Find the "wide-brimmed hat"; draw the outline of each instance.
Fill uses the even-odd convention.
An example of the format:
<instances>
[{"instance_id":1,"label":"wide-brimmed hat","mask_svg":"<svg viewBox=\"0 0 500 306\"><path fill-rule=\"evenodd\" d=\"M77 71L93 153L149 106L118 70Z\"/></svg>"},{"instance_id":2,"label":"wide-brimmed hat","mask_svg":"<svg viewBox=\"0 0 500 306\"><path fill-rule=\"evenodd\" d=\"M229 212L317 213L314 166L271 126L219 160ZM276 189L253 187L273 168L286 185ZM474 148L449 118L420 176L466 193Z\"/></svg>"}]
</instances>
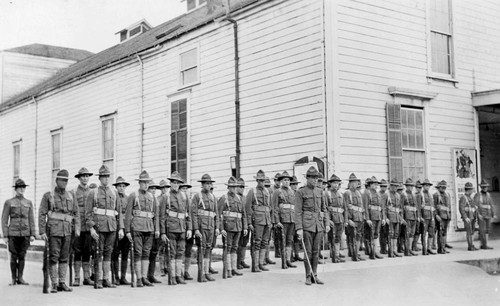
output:
<instances>
[{"instance_id":1,"label":"wide-brimmed hat","mask_svg":"<svg viewBox=\"0 0 500 306\"><path fill-rule=\"evenodd\" d=\"M238 180L233 176L232 176L228 179L228 183L226 184L225 185L229 187L239 187L240 185L238 184Z\"/></svg>"},{"instance_id":2,"label":"wide-brimmed hat","mask_svg":"<svg viewBox=\"0 0 500 306\"><path fill-rule=\"evenodd\" d=\"M375 183L380 184L380 183L376 177L374 176L373 176L369 179L371 179L371 183Z\"/></svg>"},{"instance_id":3,"label":"wide-brimmed hat","mask_svg":"<svg viewBox=\"0 0 500 306\"><path fill-rule=\"evenodd\" d=\"M392 180L391 178L390 185L394 185L399 186L401 183L395 178L393 178Z\"/></svg>"},{"instance_id":4,"label":"wide-brimmed hat","mask_svg":"<svg viewBox=\"0 0 500 306\"><path fill-rule=\"evenodd\" d=\"M147 171L145 170L143 170L140 174L139 178L134 180L139 181L143 181L148 182L152 181L152 180L149 175Z\"/></svg>"},{"instance_id":5,"label":"wide-brimmed hat","mask_svg":"<svg viewBox=\"0 0 500 306\"><path fill-rule=\"evenodd\" d=\"M271 186L271 182L269 178L266 177L264 181L264 185L265 187L269 187Z\"/></svg>"},{"instance_id":6,"label":"wide-brimmed hat","mask_svg":"<svg viewBox=\"0 0 500 306\"><path fill-rule=\"evenodd\" d=\"M23 180L19 178L19 179L16 180L13 186L13 188L24 188L30 185L25 184L24 180Z\"/></svg>"},{"instance_id":7,"label":"wide-brimmed hat","mask_svg":"<svg viewBox=\"0 0 500 306\"><path fill-rule=\"evenodd\" d=\"M63 179L68 180L69 178L69 174L67 170L65 169L61 169L63 170L58 171L56 175L56 180L59 179Z\"/></svg>"},{"instance_id":8,"label":"wide-brimmed hat","mask_svg":"<svg viewBox=\"0 0 500 306\"><path fill-rule=\"evenodd\" d=\"M120 184L124 184L125 186L129 186L130 184L128 182L127 183L125 179L120 176L118 178L117 176L116 182L111 185L116 186Z\"/></svg>"},{"instance_id":9,"label":"wide-brimmed hat","mask_svg":"<svg viewBox=\"0 0 500 306\"><path fill-rule=\"evenodd\" d=\"M443 180L439 182L436 187L438 188L443 187L447 187L447 182L444 180Z\"/></svg>"},{"instance_id":10,"label":"wide-brimmed hat","mask_svg":"<svg viewBox=\"0 0 500 306\"><path fill-rule=\"evenodd\" d=\"M169 188L171 187L167 182L166 180L162 179L159 184L160 188Z\"/></svg>"},{"instance_id":11,"label":"wide-brimmed hat","mask_svg":"<svg viewBox=\"0 0 500 306\"><path fill-rule=\"evenodd\" d=\"M367 186L371 184L372 182L371 178L367 178L365 181L365 186Z\"/></svg>"},{"instance_id":12,"label":"wide-brimmed hat","mask_svg":"<svg viewBox=\"0 0 500 306\"><path fill-rule=\"evenodd\" d=\"M245 182L243 178L238 178L237 181L238 187L247 187L245 184Z\"/></svg>"},{"instance_id":13,"label":"wide-brimmed hat","mask_svg":"<svg viewBox=\"0 0 500 306\"><path fill-rule=\"evenodd\" d=\"M490 185L483 179L482 178L480 185L480 187L487 187Z\"/></svg>"},{"instance_id":14,"label":"wide-brimmed hat","mask_svg":"<svg viewBox=\"0 0 500 306\"><path fill-rule=\"evenodd\" d=\"M280 178L279 176L278 180L281 180L285 178L289 178L291 182L293 180L293 176L289 175L290 174L286 171L284 171L281 175L280 173Z\"/></svg>"},{"instance_id":15,"label":"wide-brimmed hat","mask_svg":"<svg viewBox=\"0 0 500 306\"><path fill-rule=\"evenodd\" d=\"M254 177L255 180L264 180L266 179L265 172L262 170L258 170L258 171Z\"/></svg>"},{"instance_id":16,"label":"wide-brimmed hat","mask_svg":"<svg viewBox=\"0 0 500 306\"><path fill-rule=\"evenodd\" d=\"M78 178L84 175L92 176L94 174L90 172L87 168L83 167L82 167L74 177L77 178Z\"/></svg>"},{"instance_id":17,"label":"wide-brimmed hat","mask_svg":"<svg viewBox=\"0 0 500 306\"><path fill-rule=\"evenodd\" d=\"M212 177L208 174L203 174L200 180L197 181L199 182L204 183L208 182L206 183L214 183L215 181L210 178Z\"/></svg>"},{"instance_id":18,"label":"wide-brimmed hat","mask_svg":"<svg viewBox=\"0 0 500 306\"><path fill-rule=\"evenodd\" d=\"M333 173L328 181L329 183L332 182L340 182L341 180L339 177L334 174Z\"/></svg>"},{"instance_id":19,"label":"wide-brimmed hat","mask_svg":"<svg viewBox=\"0 0 500 306\"><path fill-rule=\"evenodd\" d=\"M297 185L295 184L299 184L299 183L297 178L294 174L292 180L290 183L291 185L293 184Z\"/></svg>"},{"instance_id":20,"label":"wide-brimmed hat","mask_svg":"<svg viewBox=\"0 0 500 306\"><path fill-rule=\"evenodd\" d=\"M423 187L421 182L422 181L418 180L417 181L415 184L416 188L420 188Z\"/></svg>"},{"instance_id":21,"label":"wide-brimmed hat","mask_svg":"<svg viewBox=\"0 0 500 306\"><path fill-rule=\"evenodd\" d=\"M318 170L314 167L312 166L307 170L306 175L306 177L314 177L318 178L320 174Z\"/></svg>"},{"instance_id":22,"label":"wide-brimmed hat","mask_svg":"<svg viewBox=\"0 0 500 306\"><path fill-rule=\"evenodd\" d=\"M183 179L181 177L179 172L175 171L171 174L171 176L167 178L168 180L173 181L177 181L181 183L182 184L184 183Z\"/></svg>"},{"instance_id":23,"label":"wide-brimmed hat","mask_svg":"<svg viewBox=\"0 0 500 306\"><path fill-rule=\"evenodd\" d=\"M183 187L188 188L192 188L192 185L185 183L181 184L180 184L179 188L185 188Z\"/></svg>"},{"instance_id":24,"label":"wide-brimmed hat","mask_svg":"<svg viewBox=\"0 0 500 306\"><path fill-rule=\"evenodd\" d=\"M428 185L431 186L433 185L430 181L429 179L424 179L423 183L422 181L422 186Z\"/></svg>"},{"instance_id":25,"label":"wide-brimmed hat","mask_svg":"<svg viewBox=\"0 0 500 306\"><path fill-rule=\"evenodd\" d=\"M318 180L319 181L324 181L324 175L320 172L318 172L318 178L317 176Z\"/></svg>"},{"instance_id":26,"label":"wide-brimmed hat","mask_svg":"<svg viewBox=\"0 0 500 306\"><path fill-rule=\"evenodd\" d=\"M467 190L474 189L474 187L472 183L470 182L466 182L464 188Z\"/></svg>"},{"instance_id":27,"label":"wide-brimmed hat","mask_svg":"<svg viewBox=\"0 0 500 306\"><path fill-rule=\"evenodd\" d=\"M99 170L98 176L100 177L101 176L110 176L111 174L110 170L109 169L106 165L102 165Z\"/></svg>"},{"instance_id":28,"label":"wide-brimmed hat","mask_svg":"<svg viewBox=\"0 0 500 306\"><path fill-rule=\"evenodd\" d=\"M161 186L153 181L155 180L152 180L149 184L148 188L155 188L159 189L160 187Z\"/></svg>"},{"instance_id":29,"label":"wide-brimmed hat","mask_svg":"<svg viewBox=\"0 0 500 306\"><path fill-rule=\"evenodd\" d=\"M380 182L380 187L386 187L388 186L388 182L384 179L381 179Z\"/></svg>"},{"instance_id":30,"label":"wide-brimmed hat","mask_svg":"<svg viewBox=\"0 0 500 306\"><path fill-rule=\"evenodd\" d=\"M404 185L407 186L415 186L415 185L412 179L410 178L409 178L405 181Z\"/></svg>"},{"instance_id":31,"label":"wide-brimmed hat","mask_svg":"<svg viewBox=\"0 0 500 306\"><path fill-rule=\"evenodd\" d=\"M355 181L360 181L360 179L358 179L354 173L351 173L348 180L350 181L348 182Z\"/></svg>"}]
</instances>

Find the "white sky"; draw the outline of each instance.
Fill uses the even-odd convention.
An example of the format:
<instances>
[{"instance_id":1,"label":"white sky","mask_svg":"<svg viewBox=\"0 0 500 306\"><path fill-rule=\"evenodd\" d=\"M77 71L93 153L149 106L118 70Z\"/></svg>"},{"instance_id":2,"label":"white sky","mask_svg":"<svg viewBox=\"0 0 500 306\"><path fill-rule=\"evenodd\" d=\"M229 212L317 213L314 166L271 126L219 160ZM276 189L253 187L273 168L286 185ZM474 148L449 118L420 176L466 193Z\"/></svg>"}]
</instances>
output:
<instances>
[{"instance_id":1,"label":"white sky","mask_svg":"<svg viewBox=\"0 0 500 306\"><path fill-rule=\"evenodd\" d=\"M87 50L96 53L119 43L119 35L114 34L120 30L144 18L154 27L186 12L186 3L179 0L0 0L0 50L36 43L81 49Z\"/></svg>"}]
</instances>

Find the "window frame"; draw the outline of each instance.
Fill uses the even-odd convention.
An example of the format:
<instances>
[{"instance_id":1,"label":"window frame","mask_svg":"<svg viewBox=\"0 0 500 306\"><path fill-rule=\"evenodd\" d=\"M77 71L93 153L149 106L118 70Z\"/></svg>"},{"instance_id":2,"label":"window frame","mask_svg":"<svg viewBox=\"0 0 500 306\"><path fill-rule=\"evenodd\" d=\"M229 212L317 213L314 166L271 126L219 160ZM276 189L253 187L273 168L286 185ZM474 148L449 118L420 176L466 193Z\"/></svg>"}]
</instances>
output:
<instances>
[{"instance_id":1,"label":"window frame","mask_svg":"<svg viewBox=\"0 0 500 306\"><path fill-rule=\"evenodd\" d=\"M412 148L407 145L405 148L403 138L401 141L401 147L403 155L402 154L403 162L403 178L406 179L410 176L405 174L405 161L408 159L405 159L405 152L417 152L423 154L423 160L424 164L422 168L423 168L423 177L419 178L411 178L416 179L424 180L427 176L428 170L427 149L426 151L428 145L426 139L427 139L426 134L426 122L425 109L418 107L413 107L406 105L401 105L401 134L402 138L404 137L403 112L405 110L413 111L417 112L421 112L422 118L422 148Z\"/></svg>"},{"instance_id":2,"label":"window frame","mask_svg":"<svg viewBox=\"0 0 500 306\"><path fill-rule=\"evenodd\" d=\"M56 173L62 169L62 160L63 154L62 156L63 136L63 128L61 127L50 131L51 155L51 176L53 179L51 184L55 184L55 177L54 173ZM59 137L59 167L54 167L54 136L55 136L58 135Z\"/></svg>"},{"instance_id":3,"label":"window frame","mask_svg":"<svg viewBox=\"0 0 500 306\"><path fill-rule=\"evenodd\" d=\"M199 45L196 45L191 48L187 49L186 50L179 53L178 60L178 82L179 86L178 90L181 90L195 85L200 84L200 70L201 72L200 65L200 50ZM192 51L196 49L196 65L190 66L186 68L182 69L182 56L187 53ZM197 72L196 78L193 82L189 83L183 83L183 73L188 70L191 69L195 68L196 66Z\"/></svg>"},{"instance_id":4,"label":"window frame","mask_svg":"<svg viewBox=\"0 0 500 306\"><path fill-rule=\"evenodd\" d=\"M208 1L209 0L204 0L204 2L200 4L201 3L199 2L203 0L193 0L195 3L195 7L191 9L189 9L187 5L189 0L186 0L186 4L187 12L191 12L200 8L207 5Z\"/></svg>"},{"instance_id":5,"label":"window frame","mask_svg":"<svg viewBox=\"0 0 500 306\"><path fill-rule=\"evenodd\" d=\"M111 179L113 179L113 174L115 173L117 156L116 144L117 142L117 127L116 112L110 114L104 115L100 117L100 133L101 137L100 141L101 151L101 160L102 164L107 164L111 161L113 166L109 169L111 173ZM112 138L112 142L113 158L105 158L106 149L105 144L105 135L104 122L112 120L112 129L113 129L111 134Z\"/></svg>"},{"instance_id":6,"label":"window frame","mask_svg":"<svg viewBox=\"0 0 500 306\"><path fill-rule=\"evenodd\" d=\"M15 181L21 177L21 168L22 162L21 164L22 146L22 139L18 139L20 140L13 141L12 144L12 152L13 170L12 175L13 173L13 183L15 183ZM17 152L18 154L18 158L16 159L16 147L18 148ZM17 159L17 173L17 177L16 174L16 161Z\"/></svg>"},{"instance_id":7,"label":"window frame","mask_svg":"<svg viewBox=\"0 0 500 306\"><path fill-rule=\"evenodd\" d=\"M174 171L172 166L175 162L176 165L175 170L179 171L178 163L184 161L186 165L186 173L184 174L180 172L182 178L188 180L190 175L189 174L189 148L189 140L190 142L189 133L189 112L188 108L189 100L185 97L179 97L170 101L170 144L169 148L170 154L169 161L170 159L170 172ZM186 126L180 129L180 112L178 112L178 116L179 128L174 130L172 117L173 115L173 109L174 103L180 104L181 101L185 101L186 105L185 109L186 119ZM179 132L185 132L186 136L186 157L182 159L178 159L178 142L179 144L178 138ZM172 138L175 133L175 143L176 157L175 161L172 158L172 147L174 146L172 142Z\"/></svg>"}]
</instances>

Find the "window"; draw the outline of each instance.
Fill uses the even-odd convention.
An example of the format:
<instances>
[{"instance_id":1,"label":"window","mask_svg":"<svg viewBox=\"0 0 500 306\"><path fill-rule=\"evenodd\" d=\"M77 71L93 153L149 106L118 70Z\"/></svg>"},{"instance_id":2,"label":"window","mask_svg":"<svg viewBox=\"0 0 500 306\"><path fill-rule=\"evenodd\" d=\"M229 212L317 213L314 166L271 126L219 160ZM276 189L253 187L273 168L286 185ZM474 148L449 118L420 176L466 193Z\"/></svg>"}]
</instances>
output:
<instances>
[{"instance_id":1,"label":"window","mask_svg":"<svg viewBox=\"0 0 500 306\"><path fill-rule=\"evenodd\" d=\"M54 187L55 185L55 179L59 170L61 169L61 160L62 138L62 131L60 128L59 130L53 131L51 133L51 138L52 160L51 168L52 176L52 183Z\"/></svg>"},{"instance_id":2,"label":"window","mask_svg":"<svg viewBox=\"0 0 500 306\"><path fill-rule=\"evenodd\" d=\"M187 179L187 99L182 99L172 102L171 107L171 172L178 171L183 179Z\"/></svg>"},{"instance_id":3,"label":"window","mask_svg":"<svg viewBox=\"0 0 500 306\"><path fill-rule=\"evenodd\" d=\"M15 183L16 180L19 179L20 175L20 171L21 145L22 141L20 139L19 141L13 142L13 182Z\"/></svg>"},{"instance_id":4,"label":"window","mask_svg":"<svg viewBox=\"0 0 500 306\"><path fill-rule=\"evenodd\" d=\"M431 56L432 60L431 67L432 72L453 77L454 75L453 69L452 36L451 0L430 0L430 40Z\"/></svg>"},{"instance_id":5,"label":"window","mask_svg":"<svg viewBox=\"0 0 500 306\"><path fill-rule=\"evenodd\" d=\"M412 178L413 181L425 179L425 157L424 138L423 115L423 109L403 108L402 106L401 111L402 144L403 154L403 178Z\"/></svg>"},{"instance_id":6,"label":"window","mask_svg":"<svg viewBox=\"0 0 500 306\"><path fill-rule=\"evenodd\" d=\"M114 117L106 117L102 119L102 156L103 164L107 166L113 174L114 168L115 149L114 144L114 133L115 129L114 125L115 121L114 122Z\"/></svg>"},{"instance_id":7,"label":"window","mask_svg":"<svg viewBox=\"0 0 500 306\"><path fill-rule=\"evenodd\" d=\"M197 48L185 52L180 55L180 86L182 87L194 84L198 82L198 52Z\"/></svg>"},{"instance_id":8,"label":"window","mask_svg":"<svg viewBox=\"0 0 500 306\"><path fill-rule=\"evenodd\" d=\"M187 10L189 11L201 6L207 3L207 0L187 0Z\"/></svg>"}]
</instances>

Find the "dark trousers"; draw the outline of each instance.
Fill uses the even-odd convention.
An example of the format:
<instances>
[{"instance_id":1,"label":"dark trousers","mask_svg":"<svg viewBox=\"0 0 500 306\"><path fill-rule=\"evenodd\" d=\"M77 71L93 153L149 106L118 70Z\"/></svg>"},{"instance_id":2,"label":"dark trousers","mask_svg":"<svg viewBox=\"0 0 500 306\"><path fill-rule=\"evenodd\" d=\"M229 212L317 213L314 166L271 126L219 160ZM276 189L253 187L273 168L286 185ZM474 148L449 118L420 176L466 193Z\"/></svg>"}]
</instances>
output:
<instances>
[{"instance_id":1,"label":"dark trousers","mask_svg":"<svg viewBox=\"0 0 500 306\"><path fill-rule=\"evenodd\" d=\"M89 231L84 231L86 232L81 232L79 237L74 236L73 241L74 261L76 261L89 262L92 252L92 238Z\"/></svg>"},{"instance_id":2,"label":"dark trousers","mask_svg":"<svg viewBox=\"0 0 500 306\"><path fill-rule=\"evenodd\" d=\"M436 224L436 225L438 229L438 242L437 240L438 246L438 250L444 251L446 242L447 240L447 233L449 225L450 220L443 220L443 219L439 222L438 220Z\"/></svg>"},{"instance_id":3,"label":"dark trousers","mask_svg":"<svg viewBox=\"0 0 500 306\"><path fill-rule=\"evenodd\" d=\"M284 231L285 241L285 246L288 247L292 247L294 240L295 228L295 224L293 223L282 223L283 227L280 231L280 235L282 230ZM280 246L276 246L274 247L278 247Z\"/></svg>"},{"instance_id":4,"label":"dark trousers","mask_svg":"<svg viewBox=\"0 0 500 306\"><path fill-rule=\"evenodd\" d=\"M228 231L226 232L227 234L225 239L223 236L223 242L226 243L227 251L228 254L236 254L236 252L238 248L241 232L232 232Z\"/></svg>"},{"instance_id":5,"label":"dark trousers","mask_svg":"<svg viewBox=\"0 0 500 306\"><path fill-rule=\"evenodd\" d=\"M304 261L306 276L311 275L311 270L314 275L318 274L317 273L317 267L319 260L319 254L321 243L323 239L324 232L312 232L303 230L303 236L305 248L305 252L306 252L310 262L311 267L306 259Z\"/></svg>"},{"instance_id":6,"label":"dark trousers","mask_svg":"<svg viewBox=\"0 0 500 306\"><path fill-rule=\"evenodd\" d=\"M69 252L71 240L71 236L49 236L49 261L52 266L58 263L68 263L69 256Z\"/></svg>"},{"instance_id":7,"label":"dark trousers","mask_svg":"<svg viewBox=\"0 0 500 306\"><path fill-rule=\"evenodd\" d=\"M111 261L111 257L114 246L115 244L116 234L115 230L111 232L99 232L99 239L98 243L99 253L99 258L96 259L100 262L103 261Z\"/></svg>"},{"instance_id":8,"label":"dark trousers","mask_svg":"<svg viewBox=\"0 0 500 306\"><path fill-rule=\"evenodd\" d=\"M154 235L152 232L133 232L134 254L134 261L136 262L141 261L145 261L149 260L150 251L152 247Z\"/></svg>"},{"instance_id":9,"label":"dark trousers","mask_svg":"<svg viewBox=\"0 0 500 306\"><path fill-rule=\"evenodd\" d=\"M390 222L389 225L389 238L392 239L398 239L400 231L400 223L395 222L397 223Z\"/></svg>"},{"instance_id":10,"label":"dark trousers","mask_svg":"<svg viewBox=\"0 0 500 306\"><path fill-rule=\"evenodd\" d=\"M380 231L381 225L381 221L379 220L372 220L372 226L369 226L366 222L365 225L364 234L365 240L367 240L371 241L374 239L378 239Z\"/></svg>"},{"instance_id":11,"label":"dark trousers","mask_svg":"<svg viewBox=\"0 0 500 306\"><path fill-rule=\"evenodd\" d=\"M185 253L186 243L186 236L185 232L179 233L173 233L169 232L167 236L170 242L169 241L170 249L170 255L171 259L183 259L184 253Z\"/></svg>"},{"instance_id":12,"label":"dark trousers","mask_svg":"<svg viewBox=\"0 0 500 306\"><path fill-rule=\"evenodd\" d=\"M344 224L342 223L334 223L334 225L332 229L327 234L329 238L328 238L330 242L335 243L340 243L342 238L342 235L344 231Z\"/></svg>"},{"instance_id":13,"label":"dark trousers","mask_svg":"<svg viewBox=\"0 0 500 306\"><path fill-rule=\"evenodd\" d=\"M200 232L202 236L201 240L197 242L198 247L202 241L203 243L202 247L204 251L204 255L203 256L204 258L208 258L210 257L210 253L213 243L214 234L215 230L214 229L210 230L211 229L201 229ZM188 244L186 242L186 249L187 251L188 247ZM189 256L191 256L191 252L189 252ZM187 256L188 252L186 251L186 256Z\"/></svg>"},{"instance_id":14,"label":"dark trousers","mask_svg":"<svg viewBox=\"0 0 500 306\"><path fill-rule=\"evenodd\" d=\"M113 250L111 259L113 260L111 261L118 261L121 254L121 258L122 262L126 262L128 260L128 256L130 248L130 240L125 237L120 240L118 240L116 244L115 242L115 247Z\"/></svg>"},{"instance_id":15,"label":"dark trousers","mask_svg":"<svg viewBox=\"0 0 500 306\"><path fill-rule=\"evenodd\" d=\"M161 239L159 238L155 238L153 237L152 241L152 245L149 256L149 261L154 262L155 262L158 254L160 245L161 243Z\"/></svg>"},{"instance_id":16,"label":"dark trousers","mask_svg":"<svg viewBox=\"0 0 500 306\"><path fill-rule=\"evenodd\" d=\"M8 242L9 251L11 254L11 261L15 262L19 261L24 260L28 249L30 245L30 237L28 236L10 236Z\"/></svg>"},{"instance_id":17,"label":"dark trousers","mask_svg":"<svg viewBox=\"0 0 500 306\"><path fill-rule=\"evenodd\" d=\"M255 225L254 228L255 229L254 234L254 251L258 251L262 249L266 249L270 239L271 228L270 225Z\"/></svg>"},{"instance_id":18,"label":"dark trousers","mask_svg":"<svg viewBox=\"0 0 500 306\"><path fill-rule=\"evenodd\" d=\"M470 222L466 222L464 219L464 225L466 232L466 237L468 245L468 247L470 250L473 246L473 236L475 228L475 219L470 219Z\"/></svg>"},{"instance_id":19,"label":"dark trousers","mask_svg":"<svg viewBox=\"0 0 500 306\"><path fill-rule=\"evenodd\" d=\"M486 219L482 218L484 219L478 219L479 231L479 237L481 242L481 246L486 247L487 245L487 240L486 235L489 234L490 220L491 219Z\"/></svg>"}]
</instances>

